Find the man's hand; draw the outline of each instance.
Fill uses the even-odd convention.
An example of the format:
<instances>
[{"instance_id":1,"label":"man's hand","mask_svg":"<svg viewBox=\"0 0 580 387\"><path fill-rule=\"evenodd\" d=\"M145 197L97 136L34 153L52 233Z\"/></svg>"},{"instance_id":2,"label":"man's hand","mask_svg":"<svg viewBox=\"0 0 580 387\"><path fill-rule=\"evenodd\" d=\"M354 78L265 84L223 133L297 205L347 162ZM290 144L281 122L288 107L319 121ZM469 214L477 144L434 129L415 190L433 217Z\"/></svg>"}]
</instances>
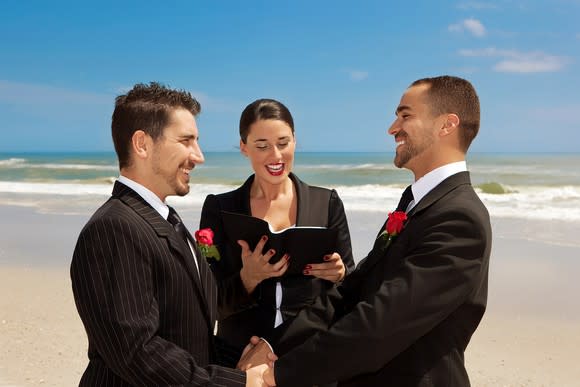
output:
<instances>
[{"instance_id":1,"label":"man's hand","mask_svg":"<svg viewBox=\"0 0 580 387\"><path fill-rule=\"evenodd\" d=\"M245 371L252 367L263 364L272 364L272 359L277 359L277 356L273 352L273 350L269 343L264 339L259 338L255 336L252 336L249 344L245 348L239 361L236 368Z\"/></svg>"},{"instance_id":2,"label":"man's hand","mask_svg":"<svg viewBox=\"0 0 580 387\"><path fill-rule=\"evenodd\" d=\"M269 386L274 386L277 384L275 383L274 368L271 366L266 369L262 375L262 379L263 379L265 385L271 387Z\"/></svg>"},{"instance_id":3,"label":"man's hand","mask_svg":"<svg viewBox=\"0 0 580 387\"><path fill-rule=\"evenodd\" d=\"M268 387L269 385L264 382L263 376L265 371L269 369L268 365L264 364L246 370L246 387Z\"/></svg>"}]
</instances>

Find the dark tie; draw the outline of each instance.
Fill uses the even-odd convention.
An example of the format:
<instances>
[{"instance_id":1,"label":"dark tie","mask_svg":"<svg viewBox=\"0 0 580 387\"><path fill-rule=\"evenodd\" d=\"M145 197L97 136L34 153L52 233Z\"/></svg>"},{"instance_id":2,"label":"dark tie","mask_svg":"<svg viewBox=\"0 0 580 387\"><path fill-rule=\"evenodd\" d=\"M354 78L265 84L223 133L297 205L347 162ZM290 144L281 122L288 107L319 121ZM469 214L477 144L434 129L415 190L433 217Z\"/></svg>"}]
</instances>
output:
<instances>
[{"instance_id":1,"label":"dark tie","mask_svg":"<svg viewBox=\"0 0 580 387\"><path fill-rule=\"evenodd\" d=\"M192 250L188 242L189 240L194 247L195 254L192 252L193 257L196 261L197 265L197 273L203 292L208 303L213 303L216 292L215 285L211 280L211 270L208 264L199 250L200 249L195 248L196 244L191 235L187 230L180 217L172 207L168 206L169 208L168 222L173 225L174 228L177 233L186 243L188 249Z\"/></svg>"},{"instance_id":2,"label":"dark tie","mask_svg":"<svg viewBox=\"0 0 580 387\"><path fill-rule=\"evenodd\" d=\"M186 228L181 219L174 209L175 208L169 207L169 209L168 222L173 225L173 227L180 237L185 241L187 246L189 247L188 241L188 237Z\"/></svg>"},{"instance_id":3,"label":"dark tie","mask_svg":"<svg viewBox=\"0 0 580 387\"><path fill-rule=\"evenodd\" d=\"M414 198L413 197L412 189L410 184L404 191L402 195L398 205L397 206L396 211L402 211L406 212L408 206Z\"/></svg>"}]
</instances>

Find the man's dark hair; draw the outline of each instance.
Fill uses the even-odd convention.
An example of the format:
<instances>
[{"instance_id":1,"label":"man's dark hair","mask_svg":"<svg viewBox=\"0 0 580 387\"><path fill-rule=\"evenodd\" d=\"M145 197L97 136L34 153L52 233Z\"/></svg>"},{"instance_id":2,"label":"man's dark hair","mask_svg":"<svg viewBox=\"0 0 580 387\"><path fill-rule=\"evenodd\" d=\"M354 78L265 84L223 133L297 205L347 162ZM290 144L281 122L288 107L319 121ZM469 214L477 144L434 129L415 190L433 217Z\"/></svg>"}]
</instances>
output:
<instances>
[{"instance_id":1,"label":"man's dark hair","mask_svg":"<svg viewBox=\"0 0 580 387\"><path fill-rule=\"evenodd\" d=\"M470 82L462 78L451 76L441 76L437 77L420 79L414 82L411 86L426 85L430 85L426 93L431 112L435 115L454 113L460 118L460 128L462 129L461 144L464 151L467 151L471 143L478 133L480 125L480 106L479 99L475 90Z\"/></svg>"},{"instance_id":2,"label":"man's dark hair","mask_svg":"<svg viewBox=\"0 0 580 387\"><path fill-rule=\"evenodd\" d=\"M131 140L135 131L141 130L148 134L155 141L162 137L164 128L168 125L173 111L177 109L184 109L189 111L196 117L201 111L200 103L188 92L183 90L173 90L155 81L148 84L138 83L128 93L118 96L115 101L115 107L112 117L112 136L119 163L121 169L130 165L130 156Z\"/></svg>"}]
</instances>

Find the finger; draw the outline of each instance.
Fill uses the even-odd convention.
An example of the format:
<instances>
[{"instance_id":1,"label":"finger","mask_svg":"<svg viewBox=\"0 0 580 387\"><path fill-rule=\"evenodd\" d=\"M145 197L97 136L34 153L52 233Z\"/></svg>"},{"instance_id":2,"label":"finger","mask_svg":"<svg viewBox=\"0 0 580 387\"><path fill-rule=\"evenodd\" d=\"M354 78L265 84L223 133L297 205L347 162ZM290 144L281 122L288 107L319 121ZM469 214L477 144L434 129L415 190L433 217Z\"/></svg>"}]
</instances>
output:
<instances>
[{"instance_id":1,"label":"finger","mask_svg":"<svg viewBox=\"0 0 580 387\"><path fill-rule=\"evenodd\" d=\"M338 270L343 266L334 262L325 262L323 263L313 264L309 264L305 266L305 269L314 270Z\"/></svg>"},{"instance_id":2,"label":"finger","mask_svg":"<svg viewBox=\"0 0 580 387\"><path fill-rule=\"evenodd\" d=\"M257 345L259 343L261 339L257 336L251 336L250 341L251 344L253 345Z\"/></svg>"},{"instance_id":3,"label":"finger","mask_svg":"<svg viewBox=\"0 0 580 387\"><path fill-rule=\"evenodd\" d=\"M261 256L260 260L261 260L263 264L268 264L270 259L275 255L276 251L273 249L269 249L266 253Z\"/></svg>"},{"instance_id":4,"label":"finger","mask_svg":"<svg viewBox=\"0 0 580 387\"><path fill-rule=\"evenodd\" d=\"M261 255L268 238L266 235L263 235L260 239L256 245L255 250L254 248L254 253L257 252Z\"/></svg>"},{"instance_id":5,"label":"finger","mask_svg":"<svg viewBox=\"0 0 580 387\"><path fill-rule=\"evenodd\" d=\"M332 269L309 269L305 268L303 272L306 275L310 275L319 278L331 281L336 281L342 277L342 270L334 268Z\"/></svg>"},{"instance_id":6,"label":"finger","mask_svg":"<svg viewBox=\"0 0 580 387\"><path fill-rule=\"evenodd\" d=\"M288 270L289 266L289 262L288 260L284 260L283 264L279 270L272 272L272 277L279 277L281 276Z\"/></svg>"},{"instance_id":7,"label":"finger","mask_svg":"<svg viewBox=\"0 0 580 387\"><path fill-rule=\"evenodd\" d=\"M275 271L279 271L286 264L290 257L288 254L284 254L279 261L274 264L272 264L272 270Z\"/></svg>"},{"instance_id":8,"label":"finger","mask_svg":"<svg viewBox=\"0 0 580 387\"><path fill-rule=\"evenodd\" d=\"M324 256L323 259L325 262L329 262L340 261L341 259L341 258L340 254L339 254L335 252L335 253L327 255Z\"/></svg>"},{"instance_id":9,"label":"finger","mask_svg":"<svg viewBox=\"0 0 580 387\"><path fill-rule=\"evenodd\" d=\"M241 250L241 256L244 257L251 255L251 251L247 242L243 240L238 240L237 242L239 246L240 244Z\"/></svg>"}]
</instances>

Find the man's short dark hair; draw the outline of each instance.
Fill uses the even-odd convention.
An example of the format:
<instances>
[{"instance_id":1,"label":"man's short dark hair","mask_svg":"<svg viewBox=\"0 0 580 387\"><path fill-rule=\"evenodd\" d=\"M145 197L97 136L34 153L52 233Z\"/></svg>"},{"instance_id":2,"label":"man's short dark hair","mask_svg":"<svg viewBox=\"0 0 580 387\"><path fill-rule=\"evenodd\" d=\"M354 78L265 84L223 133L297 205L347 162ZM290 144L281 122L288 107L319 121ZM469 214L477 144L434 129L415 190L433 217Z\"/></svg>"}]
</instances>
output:
<instances>
[{"instance_id":1,"label":"man's short dark hair","mask_svg":"<svg viewBox=\"0 0 580 387\"><path fill-rule=\"evenodd\" d=\"M430 85L426 93L431 111L435 115L454 113L460 118L460 128L462 129L461 144L464 151L467 151L471 143L478 133L480 125L480 106L479 99L475 90L470 82L462 78L451 76L438 76L440 77L424 78L416 81L410 86L426 85Z\"/></svg>"},{"instance_id":2,"label":"man's short dark hair","mask_svg":"<svg viewBox=\"0 0 580 387\"><path fill-rule=\"evenodd\" d=\"M114 111L112 117L112 136L119 163L121 169L130 165L131 161L130 156L131 140L135 131L141 130L148 134L155 141L162 137L164 128L168 125L173 111L177 109L184 109L189 111L196 117L201 111L200 103L188 92L183 90L174 90L157 82L152 82L148 84L138 83L127 93L116 97Z\"/></svg>"}]
</instances>

